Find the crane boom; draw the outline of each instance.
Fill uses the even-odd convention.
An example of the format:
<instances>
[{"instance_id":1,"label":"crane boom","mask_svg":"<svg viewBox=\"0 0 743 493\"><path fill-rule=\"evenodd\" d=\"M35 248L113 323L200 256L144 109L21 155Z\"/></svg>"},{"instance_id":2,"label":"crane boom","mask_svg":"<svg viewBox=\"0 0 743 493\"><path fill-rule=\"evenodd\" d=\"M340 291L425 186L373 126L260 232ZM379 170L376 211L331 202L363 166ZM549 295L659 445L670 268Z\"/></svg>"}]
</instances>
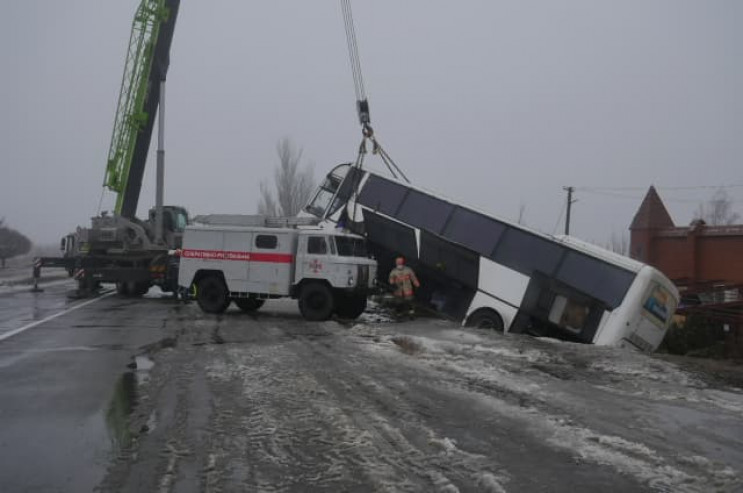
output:
<instances>
[{"instance_id":1,"label":"crane boom","mask_svg":"<svg viewBox=\"0 0 743 493\"><path fill-rule=\"evenodd\" d=\"M165 80L169 64L169 56L180 0L142 0L136 12L133 23L108 157L104 185L118 195L114 213L132 219L136 213L143 175L156 115L160 100L160 82Z\"/></svg>"}]
</instances>

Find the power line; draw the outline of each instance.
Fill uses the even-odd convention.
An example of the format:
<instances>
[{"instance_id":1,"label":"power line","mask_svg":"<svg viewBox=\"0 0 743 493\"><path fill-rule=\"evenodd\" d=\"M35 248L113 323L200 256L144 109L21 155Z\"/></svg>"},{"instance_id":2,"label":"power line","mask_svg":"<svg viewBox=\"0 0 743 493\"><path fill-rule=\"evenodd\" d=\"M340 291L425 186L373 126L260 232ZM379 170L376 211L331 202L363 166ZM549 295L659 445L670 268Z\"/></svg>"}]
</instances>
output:
<instances>
[{"instance_id":1,"label":"power line","mask_svg":"<svg viewBox=\"0 0 743 493\"><path fill-rule=\"evenodd\" d=\"M713 190L733 188L743 188L743 184L729 184L725 185L706 185L684 186L656 186L655 188L659 190L671 191L676 190ZM645 191L649 187L645 186L611 187L597 186L585 186L581 187L573 187L579 191Z\"/></svg>"},{"instance_id":2,"label":"power line","mask_svg":"<svg viewBox=\"0 0 743 493\"><path fill-rule=\"evenodd\" d=\"M615 191L584 188L575 188L584 193L609 197L639 201L643 199L644 195L629 194ZM663 196L663 202L674 203L680 203L697 204L701 202L705 202L706 198L691 198L671 197ZM743 199L733 198L729 198L730 202L737 203L743 202Z\"/></svg>"}]
</instances>

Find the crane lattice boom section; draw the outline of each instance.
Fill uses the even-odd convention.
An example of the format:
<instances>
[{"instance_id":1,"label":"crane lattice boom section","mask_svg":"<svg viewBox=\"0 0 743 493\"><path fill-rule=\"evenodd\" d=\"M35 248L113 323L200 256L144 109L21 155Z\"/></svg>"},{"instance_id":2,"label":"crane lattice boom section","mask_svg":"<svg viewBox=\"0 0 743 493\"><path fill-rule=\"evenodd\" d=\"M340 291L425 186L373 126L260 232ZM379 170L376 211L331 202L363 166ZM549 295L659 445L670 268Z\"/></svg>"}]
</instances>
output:
<instances>
[{"instance_id":1,"label":"crane lattice boom section","mask_svg":"<svg viewBox=\"0 0 743 493\"><path fill-rule=\"evenodd\" d=\"M143 129L149 117L145 109L145 101L147 96L149 76L152 66L153 55L161 24L168 17L168 10L165 6L165 0L142 0L135 15L132 28L109 152L104 185L118 194L116 212L120 213L124 190L126 189L128 177L138 133Z\"/></svg>"}]
</instances>

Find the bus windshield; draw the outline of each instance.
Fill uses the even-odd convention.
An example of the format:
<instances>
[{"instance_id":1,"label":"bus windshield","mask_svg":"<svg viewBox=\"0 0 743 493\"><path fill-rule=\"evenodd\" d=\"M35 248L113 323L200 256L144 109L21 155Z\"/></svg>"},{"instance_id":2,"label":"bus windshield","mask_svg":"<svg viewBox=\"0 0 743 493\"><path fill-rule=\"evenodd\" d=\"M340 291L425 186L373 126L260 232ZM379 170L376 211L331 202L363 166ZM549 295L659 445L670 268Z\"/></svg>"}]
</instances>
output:
<instances>
[{"instance_id":1,"label":"bus windshield","mask_svg":"<svg viewBox=\"0 0 743 493\"><path fill-rule=\"evenodd\" d=\"M333 173L329 174L320 186L318 191L312 201L307 206L305 210L310 213L319 217L323 217L339 187L344 178L346 169L345 167L340 170L342 174Z\"/></svg>"},{"instance_id":2,"label":"bus windshield","mask_svg":"<svg viewBox=\"0 0 743 493\"><path fill-rule=\"evenodd\" d=\"M335 239L337 250L339 256L354 257L368 257L365 240L344 236L336 236Z\"/></svg>"}]
</instances>

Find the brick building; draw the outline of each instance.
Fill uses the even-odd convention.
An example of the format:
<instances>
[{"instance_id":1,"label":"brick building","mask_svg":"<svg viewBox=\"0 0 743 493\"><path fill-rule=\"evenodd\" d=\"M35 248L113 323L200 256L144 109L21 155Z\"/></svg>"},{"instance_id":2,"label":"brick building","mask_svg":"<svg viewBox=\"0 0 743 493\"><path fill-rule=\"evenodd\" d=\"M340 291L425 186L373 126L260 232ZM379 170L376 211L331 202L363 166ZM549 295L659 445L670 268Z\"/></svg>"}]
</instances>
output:
<instances>
[{"instance_id":1,"label":"brick building","mask_svg":"<svg viewBox=\"0 0 743 493\"><path fill-rule=\"evenodd\" d=\"M738 353L743 347L743 318L743 298L741 294L743 287L743 225L711 226L698 219L685 227L676 226L656 190L651 186L630 226L630 256L641 261L654 266L666 274L679 288L682 294L682 301L679 312L685 314L699 312L728 324L731 329L731 342Z\"/></svg>"}]
</instances>

